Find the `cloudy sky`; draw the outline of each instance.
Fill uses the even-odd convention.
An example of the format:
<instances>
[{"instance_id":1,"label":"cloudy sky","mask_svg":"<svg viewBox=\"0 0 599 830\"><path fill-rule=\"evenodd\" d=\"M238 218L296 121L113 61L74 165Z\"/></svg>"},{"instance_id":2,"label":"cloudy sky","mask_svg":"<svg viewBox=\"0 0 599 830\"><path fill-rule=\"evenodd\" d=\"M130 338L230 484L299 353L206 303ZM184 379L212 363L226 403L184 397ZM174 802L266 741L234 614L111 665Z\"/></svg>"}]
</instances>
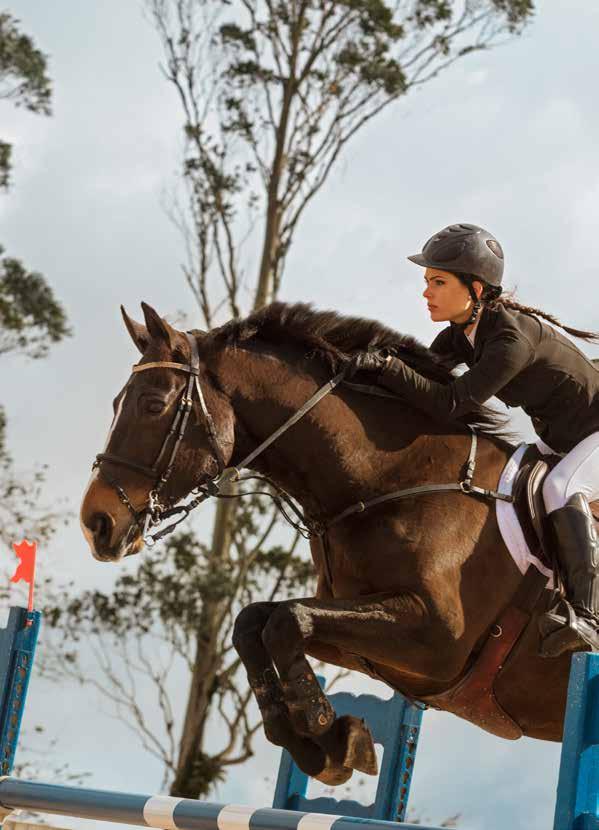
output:
<instances>
[{"instance_id":1,"label":"cloudy sky","mask_svg":"<svg viewBox=\"0 0 599 830\"><path fill-rule=\"evenodd\" d=\"M438 329L427 319L421 296L421 272L405 260L435 231L451 222L470 221L492 229L506 250L506 284L517 289L522 301L541 306L577 327L599 329L597 291L599 192L599 113L597 109L599 6L590 0L539 3L536 19L523 36L488 54L470 56L375 120L348 146L333 175L304 218L288 263L281 297L373 317L429 342ZM44 273L68 314L76 336L53 349L48 360L33 362L8 357L2 361L2 400L8 413L8 440L18 468L25 471L42 462L50 465L44 499L77 510L94 454L102 448L111 417L111 402L138 357L119 317L120 302L139 320L141 299L165 314L194 313L193 301L179 268L184 258L182 240L164 212L164 196L174 185L180 154L180 113L174 93L159 73L160 45L138 2L55 3L11 2L9 8L48 56L54 91L53 118L34 117L1 103L0 137L14 143L14 186L0 201L1 244L30 268ZM513 744L493 738L448 715L426 714L411 800L416 810L434 822L461 811L463 826L488 830L551 826L559 746L525 739ZM160 770L89 690L49 688L38 682L31 689L29 718L43 720L59 742L54 752L77 770L90 770L94 786L152 793L160 784ZM75 520L40 555L61 574L71 573L78 586L109 588L117 571L92 560ZM276 750L261 743L254 763L233 772L214 798L268 805ZM134 572L135 561L122 566Z\"/></svg>"}]
</instances>

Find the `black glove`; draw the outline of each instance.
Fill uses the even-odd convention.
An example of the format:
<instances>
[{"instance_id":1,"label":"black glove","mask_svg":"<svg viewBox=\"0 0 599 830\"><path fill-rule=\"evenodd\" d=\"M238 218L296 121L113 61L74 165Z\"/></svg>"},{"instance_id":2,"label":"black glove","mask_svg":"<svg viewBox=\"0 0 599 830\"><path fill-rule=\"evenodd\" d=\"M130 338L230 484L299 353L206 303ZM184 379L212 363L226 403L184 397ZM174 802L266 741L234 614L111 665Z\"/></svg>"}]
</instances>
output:
<instances>
[{"instance_id":1,"label":"black glove","mask_svg":"<svg viewBox=\"0 0 599 830\"><path fill-rule=\"evenodd\" d=\"M345 378L349 379L359 372L367 372L376 375L380 374L388 364L389 356L379 351L362 351L355 354L351 357L347 364Z\"/></svg>"}]
</instances>

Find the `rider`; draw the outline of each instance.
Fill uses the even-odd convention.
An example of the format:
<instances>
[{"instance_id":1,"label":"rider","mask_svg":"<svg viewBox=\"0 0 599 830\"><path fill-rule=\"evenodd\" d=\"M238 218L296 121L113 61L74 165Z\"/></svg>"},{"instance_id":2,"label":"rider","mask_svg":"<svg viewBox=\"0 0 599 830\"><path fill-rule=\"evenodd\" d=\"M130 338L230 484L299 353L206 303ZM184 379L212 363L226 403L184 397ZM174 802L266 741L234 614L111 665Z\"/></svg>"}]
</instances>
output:
<instances>
[{"instance_id":1,"label":"rider","mask_svg":"<svg viewBox=\"0 0 599 830\"><path fill-rule=\"evenodd\" d=\"M544 482L543 496L557 543L557 559L567 595L540 618L541 653L551 657L572 649L599 650L599 542L589 504L599 497L599 370L568 338L538 318L544 318L573 336L592 342L599 340L599 334L568 328L549 314L500 295L504 261L501 245L487 230L471 224L450 225L427 240L421 253L407 258L425 269L425 296L432 321L451 323L436 338L430 348L448 358L453 365L465 363L469 370L445 386L422 376L396 357L386 357L376 352L364 352L352 359L350 371L364 370L378 373L377 381L428 413L458 416L495 396L511 407L520 406L531 417L541 453L563 456Z\"/></svg>"}]
</instances>

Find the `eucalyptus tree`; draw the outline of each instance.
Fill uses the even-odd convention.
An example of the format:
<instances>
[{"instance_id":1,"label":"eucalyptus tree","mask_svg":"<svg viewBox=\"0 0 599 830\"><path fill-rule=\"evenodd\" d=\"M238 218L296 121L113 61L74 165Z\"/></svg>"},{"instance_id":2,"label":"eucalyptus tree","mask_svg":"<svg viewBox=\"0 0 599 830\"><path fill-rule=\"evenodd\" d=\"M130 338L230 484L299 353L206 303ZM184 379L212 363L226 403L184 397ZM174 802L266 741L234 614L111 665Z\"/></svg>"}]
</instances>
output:
<instances>
[{"instance_id":1,"label":"eucalyptus tree","mask_svg":"<svg viewBox=\"0 0 599 830\"><path fill-rule=\"evenodd\" d=\"M7 256L0 244L0 357L9 353L33 359L45 358L51 346L70 334L65 312L55 297L52 288L41 274L28 271L19 259ZM6 12L0 12L0 100L24 108L34 114L51 115L51 84L47 71L47 58L35 45L32 39L20 29L18 21ZM54 531L61 514L39 504L45 475L45 467L38 468L26 478L16 472L13 459L7 447L5 409L0 405L0 539L8 546L27 525L28 533L42 540L48 539ZM0 191L8 192L10 184L12 145L0 138Z\"/></svg>"},{"instance_id":2,"label":"eucalyptus tree","mask_svg":"<svg viewBox=\"0 0 599 830\"><path fill-rule=\"evenodd\" d=\"M302 215L326 181L345 146L358 131L391 104L436 77L458 59L486 49L521 31L534 13L532 0L414 0L391 3L375 0L147 0L164 49L166 78L175 88L182 106L186 143L183 176L188 188L186 235L189 258L184 272L208 329L214 323L217 312L235 317L248 308L242 287L247 280L255 309L277 296L286 260ZM249 244L256 246L258 267L250 274L242 264Z\"/></svg>"},{"instance_id":3,"label":"eucalyptus tree","mask_svg":"<svg viewBox=\"0 0 599 830\"><path fill-rule=\"evenodd\" d=\"M18 21L7 12L0 12L0 99L8 100L17 106L24 107L31 112L46 115L51 115L51 83L47 73L47 58L35 45L32 39L21 31L18 25ZM11 144L0 139L0 188L8 189L11 167L12 148Z\"/></svg>"},{"instance_id":4,"label":"eucalyptus tree","mask_svg":"<svg viewBox=\"0 0 599 830\"><path fill-rule=\"evenodd\" d=\"M164 74L177 92L184 118L185 153L182 173L187 201L173 212L186 242L187 258L183 271L207 329L227 317L238 317L275 299L280 291L285 265L301 218L327 180L348 142L369 122L396 101L431 80L457 60L489 48L521 32L535 12L531 0L415 0L391 3L375 0L148 0L148 8L164 49ZM202 757L209 695L206 691L218 671L205 671L210 662L200 636L173 790L177 794L198 795L186 785L194 757ZM209 558L216 571L230 560L229 548L239 520L234 502L226 502L216 512ZM212 620L219 620L218 602L212 609Z\"/></svg>"},{"instance_id":5,"label":"eucalyptus tree","mask_svg":"<svg viewBox=\"0 0 599 830\"><path fill-rule=\"evenodd\" d=\"M327 180L350 140L382 111L469 54L482 51L520 33L534 14L532 0L415 0L392 3L369 0L145 0L164 52L163 73L178 95L183 115L184 153L182 175L184 197L172 205L172 216L182 231L186 252L184 275L195 300L201 326L207 328L259 308L280 295L285 267L300 221ZM204 797L229 768L252 755L253 738L259 726L237 658L231 650L230 635L235 612L250 601L308 592L309 566L296 534L284 535L272 506L261 497L240 503L227 500L216 506L210 539L205 542L191 531L171 535L163 546L148 553L136 576L120 576L113 595L92 591L47 609L60 633L79 632L103 676L93 681L137 734L148 752L160 759L172 795ZM62 658L53 666L60 677L65 670L83 682L90 677L71 638L62 640ZM142 704L138 680L143 673L154 683L154 709L163 715L159 726ZM177 658L189 687L181 707L180 674L174 665ZM180 724L177 707L185 711Z\"/></svg>"}]
</instances>

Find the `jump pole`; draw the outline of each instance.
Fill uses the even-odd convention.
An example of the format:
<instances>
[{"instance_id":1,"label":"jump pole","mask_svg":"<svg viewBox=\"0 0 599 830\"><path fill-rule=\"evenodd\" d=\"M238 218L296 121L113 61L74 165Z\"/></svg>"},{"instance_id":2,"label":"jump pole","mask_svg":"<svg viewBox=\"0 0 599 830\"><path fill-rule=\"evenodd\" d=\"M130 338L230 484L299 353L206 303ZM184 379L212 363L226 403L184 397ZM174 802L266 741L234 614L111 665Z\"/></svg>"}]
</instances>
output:
<instances>
[{"instance_id":1,"label":"jump pole","mask_svg":"<svg viewBox=\"0 0 599 830\"><path fill-rule=\"evenodd\" d=\"M5 777L0 780L0 803L6 815L15 809L26 809L64 816L124 823L145 827L185 830L356 830L357 825L368 830L398 830L398 827L415 830L440 830L432 827L378 820L237 805L225 805L160 795L155 796L54 785Z\"/></svg>"},{"instance_id":2,"label":"jump pole","mask_svg":"<svg viewBox=\"0 0 599 830\"><path fill-rule=\"evenodd\" d=\"M33 609L33 591L36 545L25 541L13 546L21 562L11 581L24 580L30 584L28 608L11 608L7 629L0 629L0 774L0 824L16 810L24 809L65 816L172 830L313 830L399 830L441 830L437 828L362 817L212 803L163 795L152 796L65 786L10 778L34 655L41 615ZM599 654L577 653L572 660L553 830L599 830Z\"/></svg>"}]
</instances>

